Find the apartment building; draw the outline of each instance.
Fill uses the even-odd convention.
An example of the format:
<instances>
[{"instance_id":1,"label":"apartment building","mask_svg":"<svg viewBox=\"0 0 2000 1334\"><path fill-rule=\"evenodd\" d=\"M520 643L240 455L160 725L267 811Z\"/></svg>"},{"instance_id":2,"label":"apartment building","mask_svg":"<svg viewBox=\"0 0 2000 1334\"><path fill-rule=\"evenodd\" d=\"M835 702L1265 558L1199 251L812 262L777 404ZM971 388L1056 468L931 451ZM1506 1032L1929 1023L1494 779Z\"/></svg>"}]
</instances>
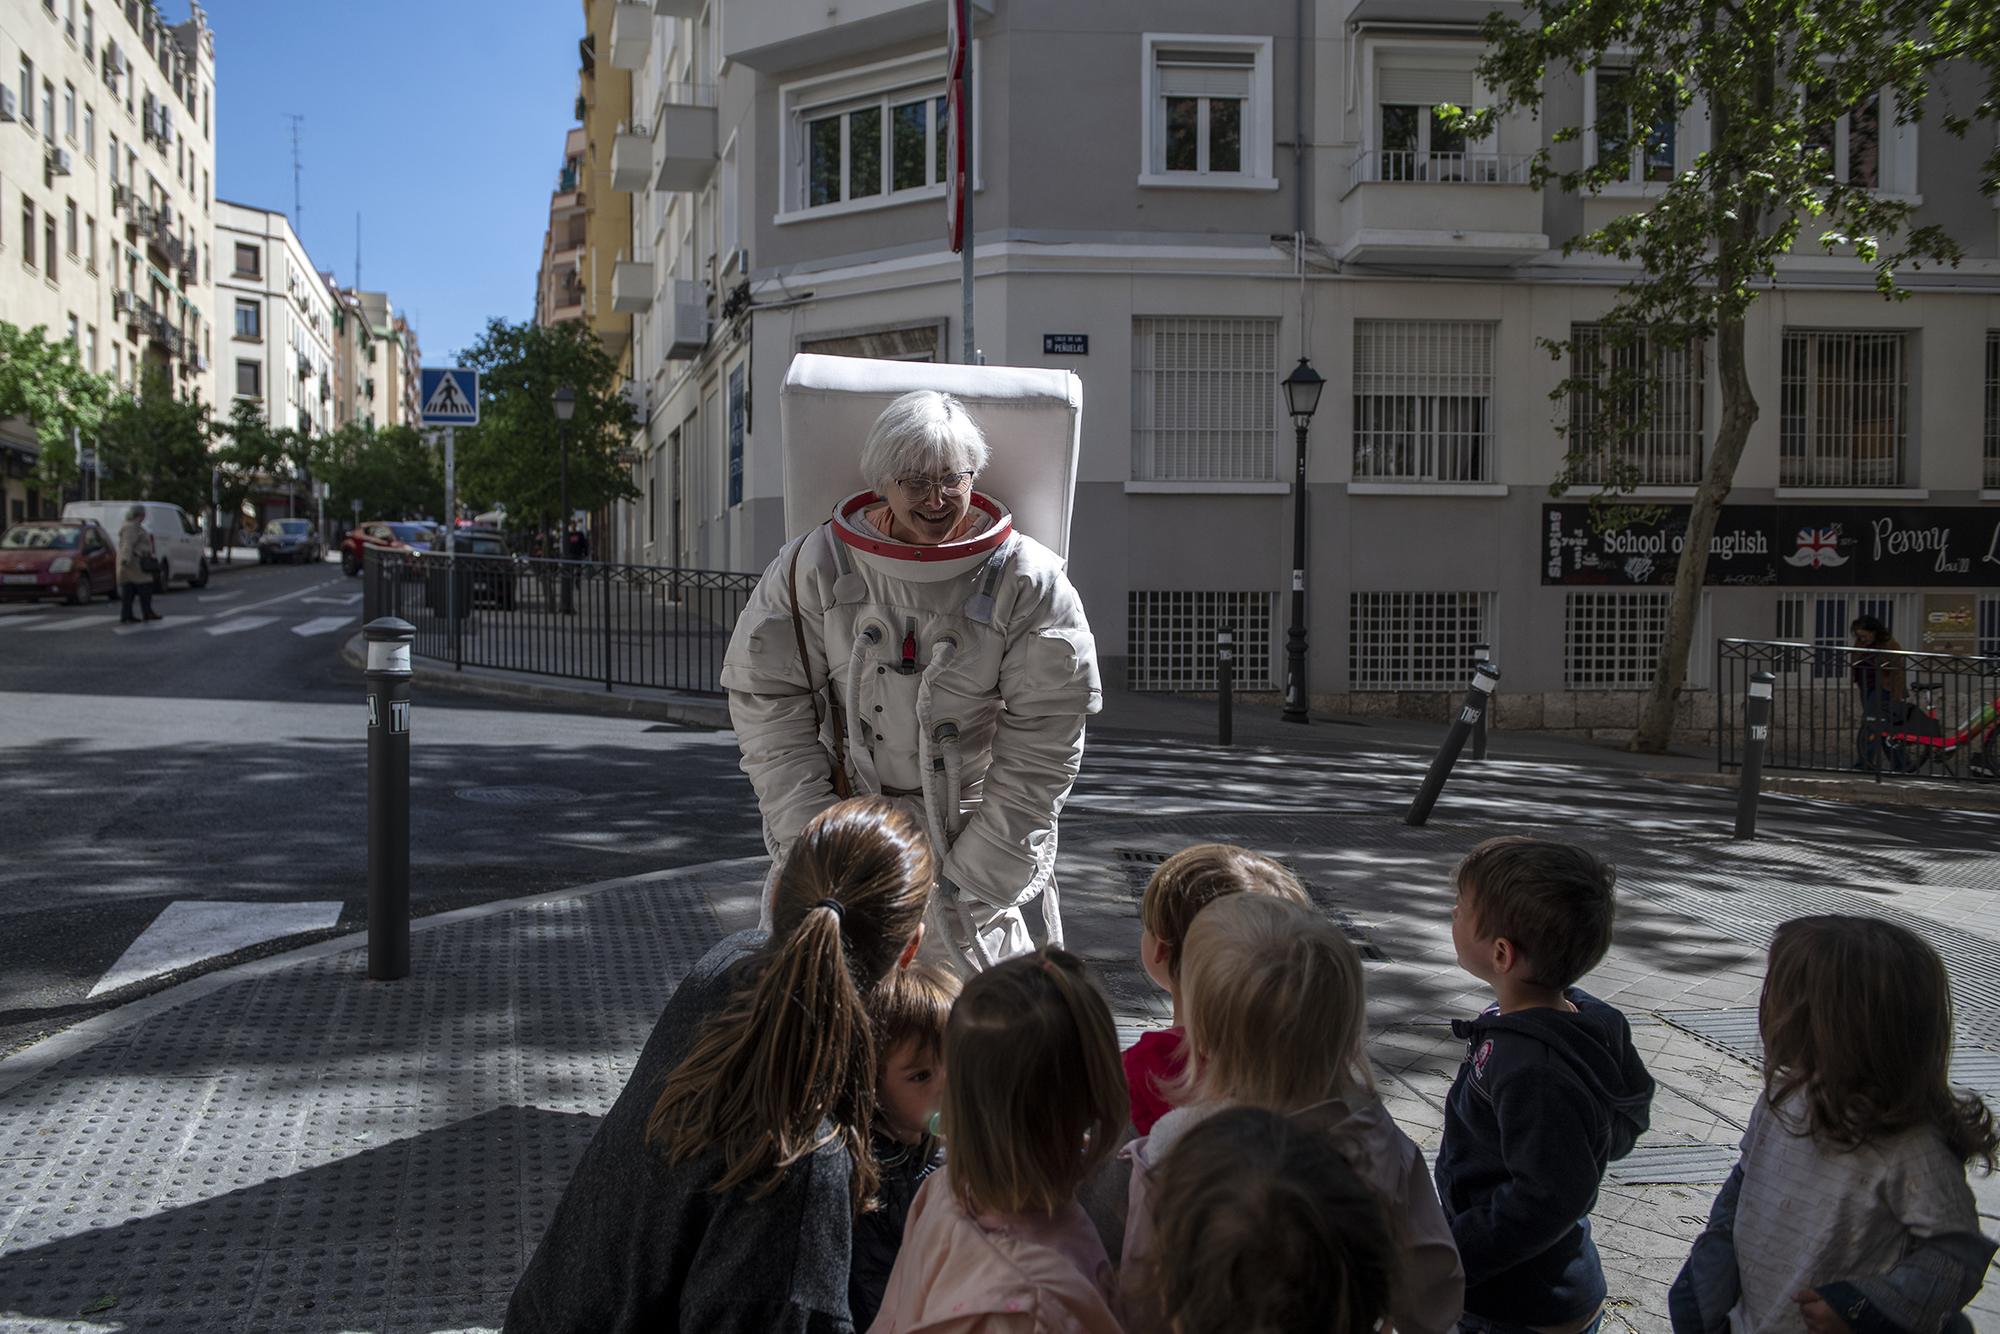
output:
<instances>
[{"instance_id":1,"label":"apartment building","mask_svg":"<svg viewBox=\"0 0 2000 1334\"><path fill-rule=\"evenodd\" d=\"M216 203L215 243L223 262L216 291L230 321L224 364L229 398L220 400L218 411L226 417L230 400L257 400L268 423L313 437L335 428L335 298L284 213L221 200Z\"/></svg>"},{"instance_id":2,"label":"apartment building","mask_svg":"<svg viewBox=\"0 0 2000 1334\"><path fill-rule=\"evenodd\" d=\"M77 346L83 364L131 390L156 371L180 394L215 399L213 224L215 49L205 11L195 2L185 23L169 24L150 0L13 0L0 8L0 301L0 318L22 327L42 326ZM40 454L33 431L23 422L0 422L0 516L10 521L56 510L60 498L36 491L28 477Z\"/></svg>"},{"instance_id":3,"label":"apartment building","mask_svg":"<svg viewBox=\"0 0 2000 1334\"><path fill-rule=\"evenodd\" d=\"M1463 688L1474 644L1488 644L1507 676L1503 722L1560 727L1628 725L1665 627L1672 534L1598 534L1579 505L1549 499L1569 428L1594 429L1589 411L1549 400L1565 373L1537 340L1588 338L1630 270L1561 250L1564 240L1646 200L1704 146L1699 117L1610 145L1588 136L1558 152L1627 155L1629 184L1586 199L1530 187L1525 164L1557 126L1590 121L1607 68L1551 74L1545 115L1506 117L1485 143L1455 139L1433 108L1477 104L1478 0L1159 0L1088 7L1018 0L974 9L975 343L988 362L1072 368L1084 382L1084 431L1070 558L1108 678L1142 690L1210 687L1216 627L1235 626L1239 687L1278 687L1290 585L1295 439L1278 384L1303 355L1327 381L1307 436L1309 685L1325 705L1360 712L1434 709ZM755 571L783 540L777 388L797 351L958 360L961 262L944 243L944 39L937 5L881 0L831 16L775 0L657 0L618 7L649 34L611 52L635 73L629 129L614 142L612 185L635 196L632 246L613 287L634 314L634 368L647 404L635 501L621 517L616 548L630 560ZM1957 270L1908 274L1911 300L1885 304L1858 263L1800 249L1751 316L1749 368L1761 409L1714 552L1696 642L1731 636L1842 641L1853 614L1880 614L1907 644L1933 610L1974 616L1980 649L2000 652L2000 544L2000 216L1976 188L1980 145L1896 117L1886 94L1829 128L1838 171L1908 198L1965 248ZM1669 367L1666 400L1634 457L1648 502L1689 503L1720 417L1712 354L1700 351ZM1692 685L1707 688L1712 654L1696 652ZM1937 94L1977 99L1947 70Z\"/></svg>"}]
</instances>

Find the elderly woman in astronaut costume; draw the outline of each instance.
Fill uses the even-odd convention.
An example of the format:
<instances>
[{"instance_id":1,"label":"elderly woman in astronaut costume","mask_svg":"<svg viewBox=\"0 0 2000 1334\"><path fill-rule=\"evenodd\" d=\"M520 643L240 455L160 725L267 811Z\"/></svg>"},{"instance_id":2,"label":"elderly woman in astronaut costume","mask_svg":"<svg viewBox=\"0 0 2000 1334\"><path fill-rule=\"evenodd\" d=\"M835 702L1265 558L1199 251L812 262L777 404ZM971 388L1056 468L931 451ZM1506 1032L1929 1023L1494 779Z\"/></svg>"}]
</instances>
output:
<instances>
[{"instance_id":1,"label":"elderly woman in astronaut costume","mask_svg":"<svg viewBox=\"0 0 2000 1334\"><path fill-rule=\"evenodd\" d=\"M905 800L922 811L940 855L941 876L931 904L931 923L977 968L1033 947L1021 909L1039 895L1049 942L1062 941L1054 875L1058 815L1080 767L1085 717L1102 706L1093 639L1060 557L1014 527L1007 509L973 487L989 456L982 434L959 400L930 389L898 397L878 418L859 455L862 477L871 487L840 502L831 520L782 548L737 623L721 675L775 866L811 817L836 800L832 777L842 758L851 789Z\"/></svg>"}]
</instances>

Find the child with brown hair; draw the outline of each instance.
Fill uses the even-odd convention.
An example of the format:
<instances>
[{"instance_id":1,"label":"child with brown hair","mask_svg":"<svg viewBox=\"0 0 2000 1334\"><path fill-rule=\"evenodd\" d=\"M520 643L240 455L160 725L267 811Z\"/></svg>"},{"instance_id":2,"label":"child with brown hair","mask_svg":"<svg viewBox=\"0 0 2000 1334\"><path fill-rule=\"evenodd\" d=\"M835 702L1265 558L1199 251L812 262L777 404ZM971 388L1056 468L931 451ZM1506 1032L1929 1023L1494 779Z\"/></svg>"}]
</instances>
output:
<instances>
[{"instance_id":1,"label":"child with brown hair","mask_svg":"<svg viewBox=\"0 0 2000 1334\"><path fill-rule=\"evenodd\" d=\"M1238 894L1207 906L1194 921L1185 940L1182 977L1190 1068L1169 1094L1179 1105L1160 1119L1151 1134L1126 1147L1132 1166L1123 1260L1128 1294L1157 1263L1157 1180L1181 1137L1234 1103L1287 1113L1329 1137L1382 1200L1401 1244L1389 1314L1403 1334L1446 1334L1460 1315L1463 1283L1458 1257L1421 1152L1396 1125L1376 1095L1366 1056L1365 984L1360 956L1342 931L1310 909L1266 894ZM1131 1329L1166 1328L1147 1321L1142 1299L1127 1304Z\"/></svg>"},{"instance_id":2,"label":"child with brown hair","mask_svg":"<svg viewBox=\"0 0 2000 1334\"><path fill-rule=\"evenodd\" d=\"M1207 843L1190 846L1164 861L1149 879L1141 901L1140 959L1148 977L1171 997L1173 1026L1144 1034L1122 1057L1129 1092L1131 1123L1136 1134L1146 1135L1171 1106L1163 1090L1181 1075L1185 1064L1181 972L1183 945L1195 917L1207 905L1232 893L1262 893L1307 907L1309 900L1296 875L1277 861L1233 844Z\"/></svg>"},{"instance_id":3,"label":"child with brown hair","mask_svg":"<svg viewBox=\"0 0 2000 1334\"><path fill-rule=\"evenodd\" d=\"M1323 1129L1263 1108L1235 1107L1215 1113L1180 1137L1159 1168L1154 1258L1135 1293L1150 1318L1184 1334L1369 1334L1388 1316L1399 1263L1392 1229L1380 1198L1352 1167Z\"/></svg>"},{"instance_id":4,"label":"child with brown hair","mask_svg":"<svg viewBox=\"0 0 2000 1334\"><path fill-rule=\"evenodd\" d=\"M1729 1330L1749 1334L1804 1328L1817 1334L1935 1334L1942 1329L1971 1329L1960 1312L1976 1293L1997 1247L1978 1231L1979 1215L1965 1169L1977 1160L1991 1173L2000 1144L1993 1115L1978 1095L1953 1091L1948 1080L1954 1025L1949 981L1938 954L1918 935L1889 921L1855 916L1815 916L1788 921L1774 933L1759 1010L1764 1088L1742 1141L1742 1158L1723 1187L1668 1299L1676 1334Z\"/></svg>"},{"instance_id":5,"label":"child with brown hair","mask_svg":"<svg viewBox=\"0 0 2000 1334\"><path fill-rule=\"evenodd\" d=\"M1124 1120L1125 1096L1110 1009L1076 957L1055 947L1002 961L970 980L952 1011L945 1041L946 1088L941 1126L949 1147L947 1165L927 1180L916 1197L873 1334L950 1330L952 1334L1119 1334L1110 1263L1098 1234L1076 1199L1077 1188L1112 1150Z\"/></svg>"},{"instance_id":6,"label":"child with brown hair","mask_svg":"<svg viewBox=\"0 0 2000 1334\"><path fill-rule=\"evenodd\" d=\"M855 1221L848 1299L854 1329L865 1330L875 1317L902 1241L907 1217L921 1184L944 1162L942 1142L937 1138L935 1120L941 1108L946 1079L942 1050L950 1012L962 986L954 975L927 963L896 971L868 998L877 1055L876 1118L870 1145L882 1172L877 1205Z\"/></svg>"}]
</instances>

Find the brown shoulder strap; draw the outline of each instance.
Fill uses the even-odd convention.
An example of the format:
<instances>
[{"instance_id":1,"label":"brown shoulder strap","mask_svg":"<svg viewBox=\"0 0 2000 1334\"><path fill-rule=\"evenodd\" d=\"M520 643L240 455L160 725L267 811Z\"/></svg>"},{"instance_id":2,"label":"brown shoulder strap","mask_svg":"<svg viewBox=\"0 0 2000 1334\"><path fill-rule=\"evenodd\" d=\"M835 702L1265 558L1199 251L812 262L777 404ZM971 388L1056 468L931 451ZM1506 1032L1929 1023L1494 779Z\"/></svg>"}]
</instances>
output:
<instances>
[{"instance_id":1,"label":"brown shoulder strap","mask_svg":"<svg viewBox=\"0 0 2000 1334\"><path fill-rule=\"evenodd\" d=\"M805 639L797 589L798 562L804 546L814 535L809 533L794 549L788 568L788 588L797 649L807 681L815 719L816 733L822 723L818 685L813 679L811 662ZM847 775L845 717L838 700L838 693L829 671L827 683L828 701L832 713L834 748L831 782L836 796L844 798L852 794Z\"/></svg>"}]
</instances>

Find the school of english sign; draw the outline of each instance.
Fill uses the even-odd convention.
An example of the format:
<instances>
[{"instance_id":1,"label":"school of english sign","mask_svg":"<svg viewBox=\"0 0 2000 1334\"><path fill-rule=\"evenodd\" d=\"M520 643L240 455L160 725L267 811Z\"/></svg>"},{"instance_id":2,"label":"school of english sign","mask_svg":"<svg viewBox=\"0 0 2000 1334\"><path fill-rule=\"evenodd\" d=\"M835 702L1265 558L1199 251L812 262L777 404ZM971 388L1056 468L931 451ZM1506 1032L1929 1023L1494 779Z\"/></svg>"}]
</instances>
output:
<instances>
[{"instance_id":1,"label":"school of english sign","mask_svg":"<svg viewBox=\"0 0 2000 1334\"><path fill-rule=\"evenodd\" d=\"M1710 548L1704 583L1713 586L1984 588L2000 584L2000 508L1794 504L1724 506ZM1688 505L1667 506L1659 522L1606 531L1593 523L1589 504L1560 503L1542 506L1542 582L1547 585L1652 586L1671 585L1685 540Z\"/></svg>"}]
</instances>

